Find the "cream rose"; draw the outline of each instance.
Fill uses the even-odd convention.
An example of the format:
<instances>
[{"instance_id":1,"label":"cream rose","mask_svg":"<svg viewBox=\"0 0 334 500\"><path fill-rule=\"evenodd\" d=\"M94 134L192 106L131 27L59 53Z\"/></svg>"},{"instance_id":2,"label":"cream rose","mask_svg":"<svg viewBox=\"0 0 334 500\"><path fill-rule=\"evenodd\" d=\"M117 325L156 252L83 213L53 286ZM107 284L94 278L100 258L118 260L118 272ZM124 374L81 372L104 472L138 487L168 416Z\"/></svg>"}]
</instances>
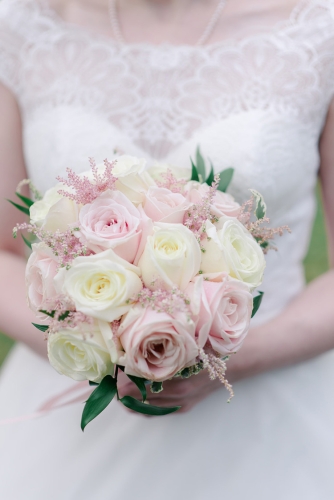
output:
<instances>
[{"instance_id":1,"label":"cream rose","mask_svg":"<svg viewBox=\"0 0 334 500\"><path fill-rule=\"evenodd\" d=\"M168 164L162 163L157 163L148 169L148 173L150 174L153 179L160 182L164 180L164 175L169 170L176 179L180 180L184 180L188 181L191 177L191 170L188 168L183 168Z\"/></svg>"},{"instance_id":2,"label":"cream rose","mask_svg":"<svg viewBox=\"0 0 334 500\"><path fill-rule=\"evenodd\" d=\"M110 322L121 317L124 314L132 307L131 299L142 289L142 283L139 277L140 270L119 257L111 250L106 251L95 255L84 257L79 257L75 259L72 266L69 270L61 269L55 279L56 285L60 293L63 293L71 297L75 304L77 310L95 318Z\"/></svg>"},{"instance_id":3,"label":"cream rose","mask_svg":"<svg viewBox=\"0 0 334 500\"><path fill-rule=\"evenodd\" d=\"M142 231L142 219L140 211L120 192L108 190L90 204L85 205L81 210L79 216L79 231L77 235L82 243L96 253L110 248L114 250L116 254L129 262L133 263L140 243Z\"/></svg>"},{"instance_id":4,"label":"cream rose","mask_svg":"<svg viewBox=\"0 0 334 500\"><path fill-rule=\"evenodd\" d=\"M226 275L222 274L216 277L216 281L206 281L201 277L196 278L195 283L191 283L186 290L187 295L189 296L193 313L197 319L196 324L196 334L198 338L198 343L202 348L208 341L213 349L222 355L227 355L237 351L241 346L245 337L248 333L252 311L253 299L247 285L239 281L228 278Z\"/></svg>"},{"instance_id":5,"label":"cream rose","mask_svg":"<svg viewBox=\"0 0 334 500\"><path fill-rule=\"evenodd\" d=\"M36 201L30 208L30 220L32 224L36 224L38 226L42 225L51 207L63 198L58 192L63 187L60 183L46 191L44 195L42 200Z\"/></svg>"},{"instance_id":6,"label":"cream rose","mask_svg":"<svg viewBox=\"0 0 334 500\"><path fill-rule=\"evenodd\" d=\"M58 265L57 261L51 249L44 243L32 244L32 252L28 260L25 273L27 296L29 307L39 316L38 312L43 307L43 303L49 298L53 297L56 293L54 283L54 278L57 273Z\"/></svg>"},{"instance_id":7,"label":"cream rose","mask_svg":"<svg viewBox=\"0 0 334 500\"><path fill-rule=\"evenodd\" d=\"M184 290L193 277L198 273L200 269L201 253L199 245L193 233L187 228L180 224L175 224L155 223L153 229L153 234L147 238L147 242L138 264L142 272L142 278L146 286L151 289L161 288L170 289L175 285L182 290Z\"/></svg>"},{"instance_id":8,"label":"cream rose","mask_svg":"<svg viewBox=\"0 0 334 500\"><path fill-rule=\"evenodd\" d=\"M183 368L195 363L198 349L195 339L195 329L193 321L187 319L186 315L181 315L177 319L165 313L155 311L150 308L145 309L140 306L135 306L123 319L117 334L126 354L124 358L125 370L127 374L137 376L156 381L162 381L170 378Z\"/></svg>"},{"instance_id":9,"label":"cream rose","mask_svg":"<svg viewBox=\"0 0 334 500\"><path fill-rule=\"evenodd\" d=\"M30 222L44 229L53 232L57 230L62 231L66 231L71 226L76 224L78 219L79 207L75 202L59 194L58 191L62 189L66 191L70 189L60 183L48 190L45 194L42 200L36 201L30 208Z\"/></svg>"},{"instance_id":10,"label":"cream rose","mask_svg":"<svg viewBox=\"0 0 334 500\"><path fill-rule=\"evenodd\" d=\"M107 374L113 374L114 366L98 322L93 325L82 325L82 327L68 328L49 335L48 342L48 355L51 365L61 374L63 374L77 381L89 380L95 382L100 382ZM110 328L109 324L104 324L103 328Z\"/></svg>"},{"instance_id":11,"label":"cream rose","mask_svg":"<svg viewBox=\"0 0 334 500\"><path fill-rule=\"evenodd\" d=\"M115 187L127 197L136 206L143 203L145 194L150 185L155 185L155 182L148 172L145 168L147 162L143 159L127 155L122 155L113 159L115 163L112 173L118 179L115 184ZM97 165L98 174L103 174L105 170L105 166L103 163ZM93 173L90 171L80 174L85 176L92 181L94 180Z\"/></svg>"},{"instance_id":12,"label":"cream rose","mask_svg":"<svg viewBox=\"0 0 334 500\"><path fill-rule=\"evenodd\" d=\"M206 225L206 229L208 240L204 242L204 247L205 251L202 255L201 270L205 273L227 272L231 277L240 280L249 285L250 288L255 288L261 284L266 263L263 253L261 248L252 236L242 224L236 219L223 216L220 218L218 223L215 225L208 221Z\"/></svg>"},{"instance_id":13,"label":"cream rose","mask_svg":"<svg viewBox=\"0 0 334 500\"><path fill-rule=\"evenodd\" d=\"M143 206L145 212L148 217L157 222L159 221L169 223L178 223L182 224L186 210L189 208L190 204L182 194L178 193L174 193L168 189L152 186L148 190L145 196L145 200Z\"/></svg>"}]
</instances>

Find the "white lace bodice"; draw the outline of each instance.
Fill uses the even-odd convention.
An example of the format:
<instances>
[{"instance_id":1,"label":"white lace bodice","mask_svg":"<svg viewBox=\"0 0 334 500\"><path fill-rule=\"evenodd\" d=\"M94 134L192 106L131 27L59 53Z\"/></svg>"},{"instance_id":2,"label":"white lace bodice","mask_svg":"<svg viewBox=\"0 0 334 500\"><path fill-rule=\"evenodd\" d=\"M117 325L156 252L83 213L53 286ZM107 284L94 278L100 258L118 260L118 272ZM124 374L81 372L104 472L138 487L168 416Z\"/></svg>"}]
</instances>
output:
<instances>
[{"instance_id":1,"label":"white lace bodice","mask_svg":"<svg viewBox=\"0 0 334 500\"><path fill-rule=\"evenodd\" d=\"M42 190L54 183L54 177L69 166L81 171L87 167L87 158L92 155L99 161L107 157L111 158L115 149L131 154L182 166L189 166L189 159L199 144L204 155L210 158L218 170L231 166L236 169L230 191L241 200L247 197L247 189L252 187L262 192L266 199L273 225L288 224L294 233L278 241L279 252L269 256L265 283L266 299L261 312L262 320L278 311L303 286L302 259L306 251L314 209L313 192L319 165L318 142L334 89L334 0L300 0L287 21L279 23L269 30L234 41L227 40L204 46L133 44L122 44L62 21L42 0L0 0L0 78L16 95L22 112L24 151L29 174Z\"/></svg>"}]
</instances>

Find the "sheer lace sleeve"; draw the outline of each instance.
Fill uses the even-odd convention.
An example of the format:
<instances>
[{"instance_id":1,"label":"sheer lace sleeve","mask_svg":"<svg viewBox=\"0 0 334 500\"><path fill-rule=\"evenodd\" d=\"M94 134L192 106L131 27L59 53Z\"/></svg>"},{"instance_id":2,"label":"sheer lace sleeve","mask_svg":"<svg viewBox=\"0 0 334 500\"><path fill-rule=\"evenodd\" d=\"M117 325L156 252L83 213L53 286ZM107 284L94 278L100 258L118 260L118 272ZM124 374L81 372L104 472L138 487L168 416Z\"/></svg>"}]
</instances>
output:
<instances>
[{"instance_id":1,"label":"sheer lace sleeve","mask_svg":"<svg viewBox=\"0 0 334 500\"><path fill-rule=\"evenodd\" d=\"M0 0L0 81L11 90L15 93L17 93L19 85L20 79L19 73L20 69L20 63L19 63L22 45L24 43L20 28L20 20L21 16L16 7L18 3L16 0Z\"/></svg>"},{"instance_id":2,"label":"sheer lace sleeve","mask_svg":"<svg viewBox=\"0 0 334 500\"><path fill-rule=\"evenodd\" d=\"M29 41L33 38L32 20L33 14L31 7L34 3L29 0L0 0L0 81L14 93L18 95L20 91L21 87L24 83L22 75L22 69L23 49L29 45Z\"/></svg>"}]
</instances>

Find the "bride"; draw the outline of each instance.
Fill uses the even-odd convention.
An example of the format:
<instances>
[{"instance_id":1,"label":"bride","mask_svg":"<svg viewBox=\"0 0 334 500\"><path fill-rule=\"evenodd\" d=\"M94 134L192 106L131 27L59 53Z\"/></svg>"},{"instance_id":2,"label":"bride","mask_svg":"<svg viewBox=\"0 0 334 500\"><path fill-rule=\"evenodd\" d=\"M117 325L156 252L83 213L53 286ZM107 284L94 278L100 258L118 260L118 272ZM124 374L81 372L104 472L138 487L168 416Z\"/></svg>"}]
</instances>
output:
<instances>
[{"instance_id":1,"label":"bride","mask_svg":"<svg viewBox=\"0 0 334 500\"><path fill-rule=\"evenodd\" d=\"M10 0L0 0L0 150L1 184L0 329L20 342L6 361L0 380L0 419L34 412L47 398L75 386L74 382L54 372L46 360L44 339L30 324L34 319L26 306L24 284L24 250L19 241L12 241L11 230L20 217L4 200L12 197L19 180L29 176L40 190L47 190L69 165L78 171L87 169L87 157L112 158L115 151L147 158L150 165L157 162L187 167L198 145L219 171L232 165L236 170L230 191L239 201L247 198L247 188L255 188L265 196L272 225L288 224L293 232L277 241L278 251L268 254L264 301L242 350L229 361L228 372L236 393L231 405L226 405L227 396L203 373L186 381L172 380L161 394L150 395L150 403L171 406L181 404L185 412L160 418L146 418L126 411L116 401L81 433L79 424L82 405L68 406L39 419L0 428L0 481L3 500L67 500L80 499L151 500L180 499L333 500L334 482L331 464L333 459L334 383L334 275L332 270L305 287L302 267L314 214L314 187L320 174L328 226L329 250L334 261L334 4L331 0L116 0Z\"/></svg>"}]
</instances>

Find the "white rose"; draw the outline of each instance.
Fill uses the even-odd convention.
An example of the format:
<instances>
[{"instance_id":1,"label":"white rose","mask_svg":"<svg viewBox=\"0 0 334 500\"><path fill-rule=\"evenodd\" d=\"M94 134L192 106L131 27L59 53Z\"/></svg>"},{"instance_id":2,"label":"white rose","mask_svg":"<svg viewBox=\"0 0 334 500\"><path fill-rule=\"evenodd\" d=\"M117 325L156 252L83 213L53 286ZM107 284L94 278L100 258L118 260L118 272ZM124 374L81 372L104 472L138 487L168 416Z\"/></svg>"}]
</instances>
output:
<instances>
[{"instance_id":1,"label":"white rose","mask_svg":"<svg viewBox=\"0 0 334 500\"><path fill-rule=\"evenodd\" d=\"M122 155L114 158L111 162L115 162L112 172L115 177L120 178L124 177L131 174L138 174L142 173L145 169L146 162L144 158L139 159L135 157L127 155ZM92 170L88 170L79 174L80 177L87 177L90 181L94 181L94 176ZM105 171L106 167L104 163L99 163L96 167L98 175L103 175Z\"/></svg>"},{"instance_id":2,"label":"white rose","mask_svg":"<svg viewBox=\"0 0 334 500\"><path fill-rule=\"evenodd\" d=\"M206 231L209 239L204 243L205 253L202 254L201 271L208 273L226 272L232 277L242 281L250 286L250 288L255 288L261 284L266 263L261 247L247 230L237 219L225 216L220 218L218 223L214 226L209 220L206 224Z\"/></svg>"},{"instance_id":3,"label":"white rose","mask_svg":"<svg viewBox=\"0 0 334 500\"><path fill-rule=\"evenodd\" d=\"M66 197L64 197L57 192L62 189L66 191L70 189L60 183L54 187L46 191L46 192L42 200L36 201L30 208L30 219L31 223L43 228L44 230L55 232L56 230L65 231L72 225L76 223L78 219L79 207L75 202Z\"/></svg>"},{"instance_id":4,"label":"white rose","mask_svg":"<svg viewBox=\"0 0 334 500\"><path fill-rule=\"evenodd\" d=\"M138 268L117 256L112 250L108 250L95 255L84 257L79 257L74 260L72 267L68 270L64 268L59 271L55 281L58 291L71 297L75 304L77 310L89 316L109 322L118 319L132 307L131 300L142 288L142 283L139 277L140 270Z\"/></svg>"},{"instance_id":5,"label":"white rose","mask_svg":"<svg viewBox=\"0 0 334 500\"><path fill-rule=\"evenodd\" d=\"M118 179L115 184L115 187L125 195L133 204L138 205L143 202L145 198L144 196L149 186L156 184L150 175L145 169L146 161L132 156L123 155L115 158L116 162L112 172L114 176ZM105 164L98 164L97 169L99 174L103 174L105 169ZM91 180L93 180L93 175L91 171L90 172L81 174L87 177Z\"/></svg>"},{"instance_id":6,"label":"white rose","mask_svg":"<svg viewBox=\"0 0 334 500\"><path fill-rule=\"evenodd\" d=\"M170 170L172 174L176 179L181 180L186 180L188 181L191 177L191 170L188 168L183 168L175 166L169 164L159 163L155 163L152 167L148 169L148 172L154 180L163 181L164 179L163 174L167 173L168 170Z\"/></svg>"},{"instance_id":7,"label":"white rose","mask_svg":"<svg viewBox=\"0 0 334 500\"><path fill-rule=\"evenodd\" d=\"M110 330L110 335L112 336L110 325L102 322L97 322L91 326L87 324L74 328L67 328L50 335L48 341L48 355L51 365L61 374L63 374L77 381L89 380L95 382L100 382L107 374L113 374L114 368L110 353L101 332L101 328Z\"/></svg>"},{"instance_id":8,"label":"white rose","mask_svg":"<svg viewBox=\"0 0 334 500\"><path fill-rule=\"evenodd\" d=\"M201 253L199 245L193 233L187 228L180 224L155 223L153 229L153 234L147 238L147 242L143 253L138 264L142 272L142 278L146 286L151 289L163 288L170 289L176 285L183 291L191 280L200 270Z\"/></svg>"},{"instance_id":9,"label":"white rose","mask_svg":"<svg viewBox=\"0 0 334 500\"><path fill-rule=\"evenodd\" d=\"M129 155L122 155L116 158L116 163L113 169L113 175L119 179L127 176L131 174L141 174L145 169L146 163L145 159L141 158L137 158Z\"/></svg>"},{"instance_id":10,"label":"white rose","mask_svg":"<svg viewBox=\"0 0 334 500\"><path fill-rule=\"evenodd\" d=\"M32 224L36 224L38 226L42 225L51 207L63 198L58 192L63 187L60 183L46 191L42 200L36 201L30 208L30 220Z\"/></svg>"}]
</instances>

